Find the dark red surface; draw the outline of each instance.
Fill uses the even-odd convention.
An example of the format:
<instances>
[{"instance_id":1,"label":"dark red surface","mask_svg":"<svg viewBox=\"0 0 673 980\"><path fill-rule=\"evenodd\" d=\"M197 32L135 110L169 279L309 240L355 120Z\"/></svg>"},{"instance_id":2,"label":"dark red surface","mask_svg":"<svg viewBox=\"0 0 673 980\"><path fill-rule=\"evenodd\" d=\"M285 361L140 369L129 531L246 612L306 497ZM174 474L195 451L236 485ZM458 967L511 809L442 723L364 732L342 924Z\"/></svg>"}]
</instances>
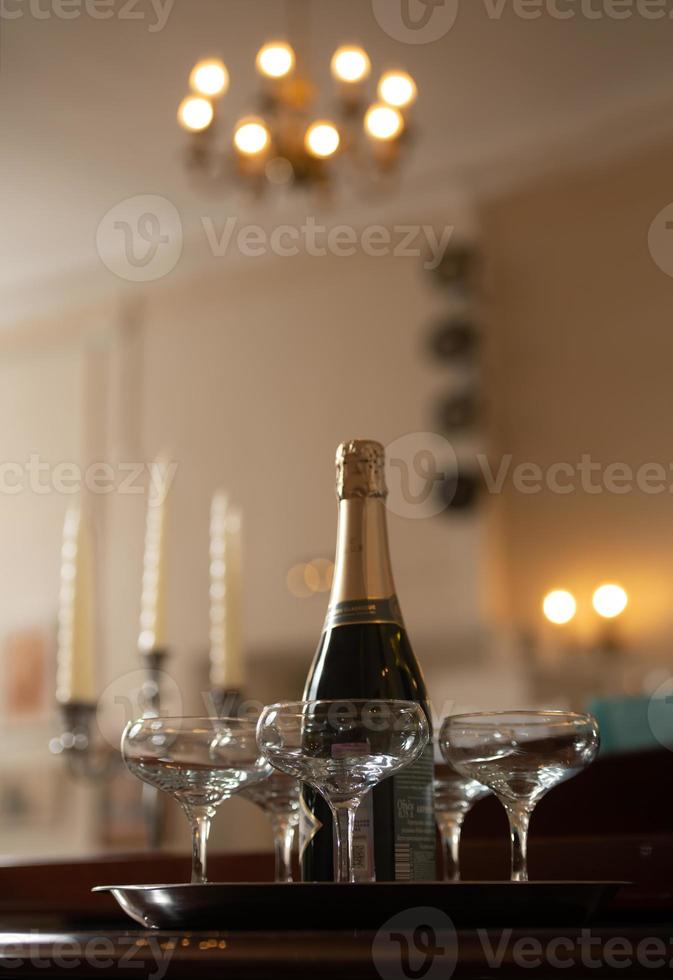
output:
<instances>
[{"instance_id":1,"label":"dark red surface","mask_svg":"<svg viewBox=\"0 0 673 980\"><path fill-rule=\"evenodd\" d=\"M143 854L61 863L18 862L0 867L0 973L6 976L49 977L62 973L74 977L125 977L243 978L371 978L380 977L372 956L375 935L362 932L282 932L271 921L259 922L257 932L233 933L189 932L177 936L145 933L123 917L111 896L91 896L90 889L96 884L187 881L189 857ZM673 944L673 754L664 751L601 759L585 773L552 791L538 807L531 824L530 867L532 876L541 879L628 880L633 882L590 931L603 955L614 942L633 948L657 937L667 948L664 966L643 965L636 960L615 966L606 954L587 966L576 948L564 968L531 969L511 954L517 939L537 940L545 947L563 937L572 944L580 937L577 928L490 930L481 936L473 929L458 933L458 959L453 977L508 977L551 976L581 977L670 975ZM466 820L462 859L464 877L473 880L505 879L508 872L507 824L501 806L491 798L480 802ZM269 881L273 873L272 854L212 856L209 873L214 881ZM497 970L485 960L484 941L495 947L506 933L505 955ZM108 954L91 966L76 955L87 945L102 941ZM389 944L383 955L389 959L390 976L402 977L398 948ZM166 953L157 970L156 951ZM67 953L67 943L75 943L74 952Z\"/></svg>"},{"instance_id":2,"label":"dark red surface","mask_svg":"<svg viewBox=\"0 0 673 980\"><path fill-rule=\"evenodd\" d=\"M550 791L535 808L532 827L534 835L541 837L605 836L643 834L673 834L673 751L659 750L601 757L588 769ZM504 810L494 797L488 797L475 805L465 821L465 839L500 837L508 831Z\"/></svg>"}]
</instances>

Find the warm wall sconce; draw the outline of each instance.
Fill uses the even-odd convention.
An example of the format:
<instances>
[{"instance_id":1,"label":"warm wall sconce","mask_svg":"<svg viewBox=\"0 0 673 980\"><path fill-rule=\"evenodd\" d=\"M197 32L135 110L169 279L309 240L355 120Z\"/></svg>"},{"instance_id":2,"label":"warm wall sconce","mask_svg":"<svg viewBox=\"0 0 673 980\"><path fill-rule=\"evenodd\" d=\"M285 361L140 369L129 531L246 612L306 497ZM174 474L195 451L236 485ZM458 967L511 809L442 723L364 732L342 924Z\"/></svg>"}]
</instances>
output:
<instances>
[{"instance_id":1,"label":"warm wall sconce","mask_svg":"<svg viewBox=\"0 0 673 980\"><path fill-rule=\"evenodd\" d=\"M542 605L543 612L547 620L556 625L563 625L569 622L574 618L577 608L577 604L573 595L566 590L552 590L544 597Z\"/></svg>"},{"instance_id":2,"label":"warm wall sconce","mask_svg":"<svg viewBox=\"0 0 673 980\"><path fill-rule=\"evenodd\" d=\"M593 592L592 603L594 609L598 615L605 619L614 619L622 614L628 603L628 596L625 590L619 585L612 583L608 583L600 586Z\"/></svg>"},{"instance_id":3,"label":"warm wall sconce","mask_svg":"<svg viewBox=\"0 0 673 980\"><path fill-rule=\"evenodd\" d=\"M593 608L602 621L599 629L596 643L598 649L613 662L616 657L625 653L622 632L618 620L628 605L628 595L624 588L614 583L604 583L595 590L592 597Z\"/></svg>"}]
</instances>

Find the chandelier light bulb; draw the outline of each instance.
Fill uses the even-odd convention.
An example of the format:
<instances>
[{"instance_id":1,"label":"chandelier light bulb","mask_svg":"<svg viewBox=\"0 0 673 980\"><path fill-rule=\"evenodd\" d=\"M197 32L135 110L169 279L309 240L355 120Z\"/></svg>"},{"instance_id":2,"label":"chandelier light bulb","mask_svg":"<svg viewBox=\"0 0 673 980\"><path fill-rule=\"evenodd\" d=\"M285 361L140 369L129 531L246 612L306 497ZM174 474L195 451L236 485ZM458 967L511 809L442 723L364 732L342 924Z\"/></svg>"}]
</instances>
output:
<instances>
[{"instance_id":1,"label":"chandelier light bulb","mask_svg":"<svg viewBox=\"0 0 673 980\"><path fill-rule=\"evenodd\" d=\"M367 133L374 139L386 141L392 140L399 136L404 127L404 120L399 110L391 106L380 103L374 103L367 111L364 122Z\"/></svg>"},{"instance_id":2,"label":"chandelier light bulb","mask_svg":"<svg viewBox=\"0 0 673 980\"><path fill-rule=\"evenodd\" d=\"M327 158L333 155L337 151L340 141L339 133L336 127L330 122L322 120L314 122L308 129L305 138L305 144L307 151L313 156L319 158Z\"/></svg>"},{"instance_id":3,"label":"chandelier light bulb","mask_svg":"<svg viewBox=\"0 0 673 980\"><path fill-rule=\"evenodd\" d=\"M544 598L542 606L545 617L552 623L558 625L562 625L571 621L575 617L577 607L575 598L571 593L565 590L555 590L548 593Z\"/></svg>"},{"instance_id":4,"label":"chandelier light bulb","mask_svg":"<svg viewBox=\"0 0 673 980\"><path fill-rule=\"evenodd\" d=\"M178 109L178 120L181 126L186 130L190 132L200 132L205 130L209 127L213 120L214 114L213 106L208 99L201 96L187 96L181 103Z\"/></svg>"},{"instance_id":5,"label":"chandelier light bulb","mask_svg":"<svg viewBox=\"0 0 673 980\"><path fill-rule=\"evenodd\" d=\"M628 602L628 596L625 590L621 586L611 583L602 585L595 590L592 600L593 607L597 614L606 619L613 619L620 615L626 607Z\"/></svg>"},{"instance_id":6,"label":"chandelier light bulb","mask_svg":"<svg viewBox=\"0 0 673 980\"><path fill-rule=\"evenodd\" d=\"M331 62L331 70L334 77L340 81L348 83L358 83L367 77L370 71L371 65L369 56L360 46L340 46L334 53Z\"/></svg>"},{"instance_id":7,"label":"chandelier light bulb","mask_svg":"<svg viewBox=\"0 0 673 980\"><path fill-rule=\"evenodd\" d=\"M415 101L417 94L417 87L415 81L407 72L394 70L383 73L378 85L378 95L381 100L391 106L398 108L404 108L409 106Z\"/></svg>"},{"instance_id":8,"label":"chandelier light bulb","mask_svg":"<svg viewBox=\"0 0 673 980\"><path fill-rule=\"evenodd\" d=\"M295 53L291 46L285 42L279 41L273 41L264 45L259 51L256 58L256 65L259 72L269 78L278 79L288 75L295 66Z\"/></svg>"},{"instance_id":9,"label":"chandelier light bulb","mask_svg":"<svg viewBox=\"0 0 673 980\"><path fill-rule=\"evenodd\" d=\"M240 121L235 128L234 137L234 143L238 151L247 156L253 156L262 153L268 146L270 142L269 130L262 120L257 118L248 118Z\"/></svg>"},{"instance_id":10,"label":"chandelier light bulb","mask_svg":"<svg viewBox=\"0 0 673 980\"><path fill-rule=\"evenodd\" d=\"M229 84L229 73L223 62L218 59L205 59L195 65L190 75L190 85L193 90L201 95L212 98L221 96L227 91Z\"/></svg>"}]
</instances>

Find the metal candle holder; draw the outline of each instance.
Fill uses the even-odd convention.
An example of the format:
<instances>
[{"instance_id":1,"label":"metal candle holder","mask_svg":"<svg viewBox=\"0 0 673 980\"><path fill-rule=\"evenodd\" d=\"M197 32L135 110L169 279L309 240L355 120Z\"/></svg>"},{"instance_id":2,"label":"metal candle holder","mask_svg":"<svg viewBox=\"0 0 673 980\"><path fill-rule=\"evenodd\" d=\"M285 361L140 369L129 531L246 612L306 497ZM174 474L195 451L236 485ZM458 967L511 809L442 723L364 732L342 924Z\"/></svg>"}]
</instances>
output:
<instances>
[{"instance_id":1,"label":"metal candle holder","mask_svg":"<svg viewBox=\"0 0 673 980\"><path fill-rule=\"evenodd\" d=\"M60 736L51 740L49 748L52 753L64 756L69 773L75 778L90 781L98 781L107 776L120 762L119 755L94 737L93 730L98 704L81 701L72 701L61 705L64 730Z\"/></svg>"},{"instance_id":2,"label":"metal candle holder","mask_svg":"<svg viewBox=\"0 0 673 980\"><path fill-rule=\"evenodd\" d=\"M121 756L95 735L94 727L98 704L94 702L72 701L60 705L63 721L63 733L50 741L50 751L57 755L63 755L69 772L75 778L92 782L107 778L121 763ZM141 653L148 676L139 691L139 713L144 717L159 717L161 708L161 676L164 662L168 654L168 650L153 650ZM143 784L142 805L147 828L148 844L153 849L160 847L163 831L163 810L159 792L147 784Z\"/></svg>"},{"instance_id":3,"label":"metal candle holder","mask_svg":"<svg viewBox=\"0 0 673 980\"><path fill-rule=\"evenodd\" d=\"M50 752L64 756L69 774L78 779L93 782L107 778L122 762L120 753L115 751L100 738L96 737L95 726L98 704L94 702L72 701L60 705L63 721L63 733L50 741ZM141 652L146 678L139 692L138 714L146 718L159 717L161 713L161 679L165 661L169 654L165 648ZM164 826L164 809L160 791L143 782L142 791L142 807L147 830L148 846L152 849L158 849L162 842ZM237 716L241 703L241 692L235 689L211 688L210 695L212 712L219 717Z\"/></svg>"},{"instance_id":4,"label":"metal candle holder","mask_svg":"<svg viewBox=\"0 0 673 980\"><path fill-rule=\"evenodd\" d=\"M237 689L231 689L218 687L214 687L209 691L210 707L214 715L219 718L230 717L237 717L241 706L242 700L241 692Z\"/></svg>"},{"instance_id":5,"label":"metal candle holder","mask_svg":"<svg viewBox=\"0 0 673 980\"><path fill-rule=\"evenodd\" d=\"M165 661L168 656L168 649L154 649L140 653L148 676L140 691L139 704L142 717L158 717L161 712L161 678Z\"/></svg>"},{"instance_id":6,"label":"metal candle holder","mask_svg":"<svg viewBox=\"0 0 673 980\"><path fill-rule=\"evenodd\" d=\"M168 653L167 649L155 649L141 652L147 674L147 678L140 691L140 705L142 716L146 718L159 717L161 710L161 676ZM143 782L142 791L142 804L147 833L148 847L153 850L159 849L162 843L165 820L163 803L159 789Z\"/></svg>"}]
</instances>

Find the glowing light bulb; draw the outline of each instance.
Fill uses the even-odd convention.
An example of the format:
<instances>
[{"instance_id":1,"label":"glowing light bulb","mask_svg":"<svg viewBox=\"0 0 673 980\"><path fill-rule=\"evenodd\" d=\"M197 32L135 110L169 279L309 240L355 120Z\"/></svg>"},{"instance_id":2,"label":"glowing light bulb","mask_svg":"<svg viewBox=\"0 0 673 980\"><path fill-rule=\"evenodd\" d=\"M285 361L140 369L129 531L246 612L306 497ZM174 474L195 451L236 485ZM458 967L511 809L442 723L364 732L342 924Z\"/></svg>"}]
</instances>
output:
<instances>
[{"instance_id":1,"label":"glowing light bulb","mask_svg":"<svg viewBox=\"0 0 673 980\"><path fill-rule=\"evenodd\" d=\"M610 619L615 618L623 612L628 603L628 596L625 590L621 586L611 583L609 584L604 584L597 588L593 594L592 603L597 614L604 618Z\"/></svg>"},{"instance_id":2,"label":"glowing light bulb","mask_svg":"<svg viewBox=\"0 0 673 980\"><path fill-rule=\"evenodd\" d=\"M371 66L370 60L366 52L360 46L341 46L335 51L331 61L331 70L334 77L343 82L352 83L360 82L369 74Z\"/></svg>"},{"instance_id":3,"label":"glowing light bulb","mask_svg":"<svg viewBox=\"0 0 673 980\"><path fill-rule=\"evenodd\" d=\"M365 118L365 128L371 137L380 140L391 140L399 136L404 127L404 120L398 109L381 103L374 103L367 111Z\"/></svg>"},{"instance_id":4,"label":"glowing light bulb","mask_svg":"<svg viewBox=\"0 0 673 980\"><path fill-rule=\"evenodd\" d=\"M318 558L311 561L308 565L313 571L317 577L317 584L314 591L321 592L329 591L332 585L334 570L334 566L333 562L327 559Z\"/></svg>"},{"instance_id":5,"label":"glowing light bulb","mask_svg":"<svg viewBox=\"0 0 673 980\"><path fill-rule=\"evenodd\" d=\"M311 576L310 571L307 577L307 570L309 566L305 563L298 563L290 568L286 577L286 582L288 590L294 597L303 599L308 598L315 594L316 589L313 586L315 581Z\"/></svg>"},{"instance_id":6,"label":"glowing light bulb","mask_svg":"<svg viewBox=\"0 0 673 980\"><path fill-rule=\"evenodd\" d=\"M553 590L544 597L543 604L543 611L546 618L551 622L557 625L563 625L573 619L576 613L576 601L573 595L569 592L565 590Z\"/></svg>"},{"instance_id":7,"label":"glowing light bulb","mask_svg":"<svg viewBox=\"0 0 673 980\"><path fill-rule=\"evenodd\" d=\"M304 581L308 590L312 593L316 593L320 591L321 581L320 575L318 569L310 562L304 565Z\"/></svg>"},{"instance_id":8,"label":"glowing light bulb","mask_svg":"<svg viewBox=\"0 0 673 980\"><path fill-rule=\"evenodd\" d=\"M218 97L225 93L229 85L229 75L226 67L220 59L208 59L197 62L190 75L190 84L193 90L201 95L209 97Z\"/></svg>"},{"instance_id":9,"label":"glowing light bulb","mask_svg":"<svg viewBox=\"0 0 673 980\"><path fill-rule=\"evenodd\" d=\"M390 71L383 74L378 85L378 95L381 100L391 106L398 108L409 106L415 101L417 94L417 89L415 81L406 71Z\"/></svg>"},{"instance_id":10,"label":"glowing light bulb","mask_svg":"<svg viewBox=\"0 0 673 980\"><path fill-rule=\"evenodd\" d=\"M340 139L339 132L333 124L327 121L316 121L308 129L305 136L305 145L308 152L312 155L319 158L326 158L334 154L339 147Z\"/></svg>"},{"instance_id":11,"label":"glowing light bulb","mask_svg":"<svg viewBox=\"0 0 673 980\"><path fill-rule=\"evenodd\" d=\"M192 132L199 132L208 128L213 120L214 112L212 105L209 100L201 96L188 96L181 103L178 109L178 120L181 126L185 129Z\"/></svg>"},{"instance_id":12,"label":"glowing light bulb","mask_svg":"<svg viewBox=\"0 0 673 980\"><path fill-rule=\"evenodd\" d=\"M291 46L285 42L275 41L265 44L259 51L256 58L256 67L261 74L274 79L281 78L289 74L295 64L295 53Z\"/></svg>"},{"instance_id":13,"label":"glowing light bulb","mask_svg":"<svg viewBox=\"0 0 673 980\"><path fill-rule=\"evenodd\" d=\"M267 127L261 119L249 118L240 121L235 128L234 141L236 147L242 154L250 156L259 154L267 148L270 142L270 135Z\"/></svg>"}]
</instances>

